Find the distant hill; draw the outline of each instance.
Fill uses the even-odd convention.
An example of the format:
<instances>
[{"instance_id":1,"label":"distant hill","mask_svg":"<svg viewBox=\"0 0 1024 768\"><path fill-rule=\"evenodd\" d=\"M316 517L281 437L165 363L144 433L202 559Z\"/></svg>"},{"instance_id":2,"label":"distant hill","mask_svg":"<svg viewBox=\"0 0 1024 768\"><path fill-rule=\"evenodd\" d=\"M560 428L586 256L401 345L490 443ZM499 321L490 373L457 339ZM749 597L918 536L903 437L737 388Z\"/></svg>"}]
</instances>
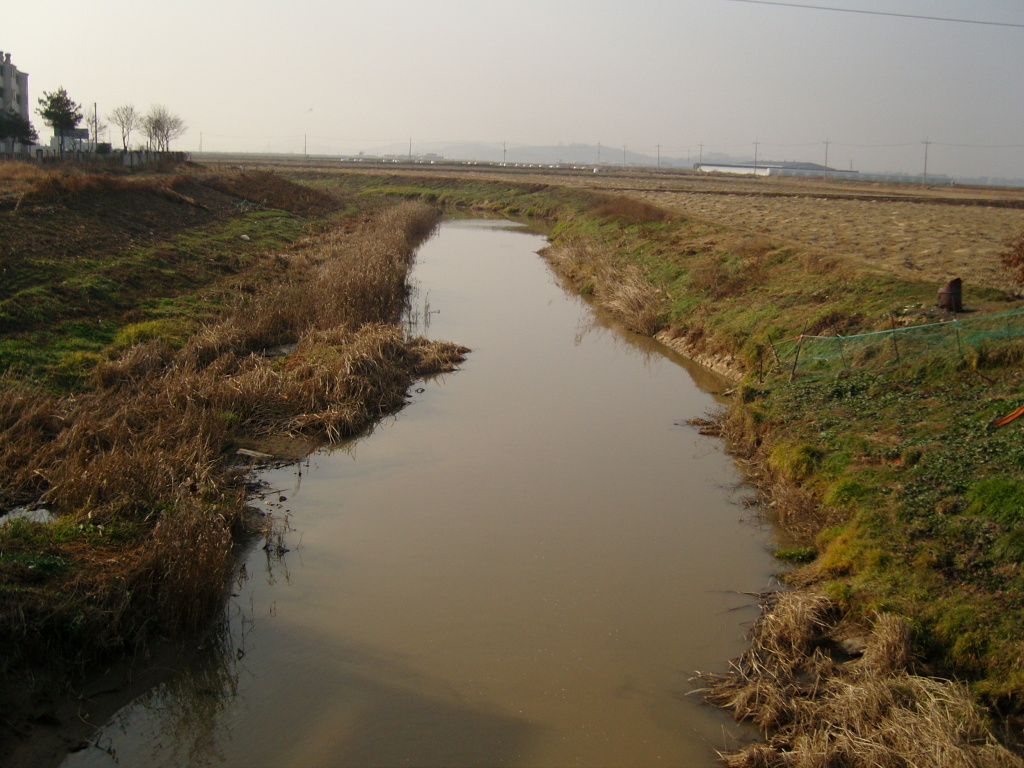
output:
<instances>
[{"instance_id":1,"label":"distant hill","mask_svg":"<svg viewBox=\"0 0 1024 768\"><path fill-rule=\"evenodd\" d=\"M421 158L498 163L540 165L557 165L659 167L659 158L655 155L635 152L619 147L591 144L532 145L494 142L413 142L412 149L414 157ZM664 154L660 158L660 168L692 168L699 160L706 164L736 165L751 164L754 160L752 155L737 156L713 152L706 152L701 156L691 153L689 157L676 157ZM936 184L961 183L979 185L1006 186L1024 186L1024 179L986 177L958 178L929 173L929 183ZM877 172L861 172L857 177L863 180L874 180L912 183L920 181L920 176L912 174ZM396 143L377 147L365 156L406 158L409 153L409 143ZM781 158L782 162L812 163L806 158ZM761 157L758 162L765 163L781 161L777 158Z\"/></svg>"}]
</instances>

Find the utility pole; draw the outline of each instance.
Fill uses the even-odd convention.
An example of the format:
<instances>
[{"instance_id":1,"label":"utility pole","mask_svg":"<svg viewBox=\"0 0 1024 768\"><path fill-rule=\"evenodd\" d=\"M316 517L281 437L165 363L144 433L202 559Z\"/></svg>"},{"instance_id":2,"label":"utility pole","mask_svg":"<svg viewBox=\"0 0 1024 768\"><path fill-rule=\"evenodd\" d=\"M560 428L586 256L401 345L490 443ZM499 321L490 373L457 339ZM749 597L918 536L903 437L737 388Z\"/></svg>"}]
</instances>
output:
<instances>
[{"instance_id":1,"label":"utility pole","mask_svg":"<svg viewBox=\"0 0 1024 768\"><path fill-rule=\"evenodd\" d=\"M754 159L754 171L756 176L758 164L758 154L759 142L755 140L754 145L755 150Z\"/></svg>"},{"instance_id":2,"label":"utility pole","mask_svg":"<svg viewBox=\"0 0 1024 768\"><path fill-rule=\"evenodd\" d=\"M925 148L924 161L924 168L922 182L923 184L927 184L928 156L929 146L931 142L927 139L923 142Z\"/></svg>"},{"instance_id":3,"label":"utility pole","mask_svg":"<svg viewBox=\"0 0 1024 768\"><path fill-rule=\"evenodd\" d=\"M704 144L700 142L699 147L700 152L699 157L698 166L702 165L702 161L703 149Z\"/></svg>"},{"instance_id":4,"label":"utility pole","mask_svg":"<svg viewBox=\"0 0 1024 768\"><path fill-rule=\"evenodd\" d=\"M657 147L657 169L661 170L660 169L660 147L661 147L660 143L656 145Z\"/></svg>"},{"instance_id":5,"label":"utility pole","mask_svg":"<svg viewBox=\"0 0 1024 768\"><path fill-rule=\"evenodd\" d=\"M597 145L597 165L600 166L601 164L601 150L602 146L600 140Z\"/></svg>"},{"instance_id":6,"label":"utility pole","mask_svg":"<svg viewBox=\"0 0 1024 768\"><path fill-rule=\"evenodd\" d=\"M828 164L828 156L830 140L827 138L824 143L825 145L825 154L824 171L825 177L827 180L829 171Z\"/></svg>"},{"instance_id":7,"label":"utility pole","mask_svg":"<svg viewBox=\"0 0 1024 768\"><path fill-rule=\"evenodd\" d=\"M502 165L505 166L506 164L506 155L507 151L506 142L503 142L503 158Z\"/></svg>"},{"instance_id":8,"label":"utility pole","mask_svg":"<svg viewBox=\"0 0 1024 768\"><path fill-rule=\"evenodd\" d=\"M412 140L411 136L409 140L408 160L411 164L412 160Z\"/></svg>"},{"instance_id":9,"label":"utility pole","mask_svg":"<svg viewBox=\"0 0 1024 768\"><path fill-rule=\"evenodd\" d=\"M626 166L626 145L623 145L622 150L623 148L623 159L622 166L624 170Z\"/></svg>"}]
</instances>

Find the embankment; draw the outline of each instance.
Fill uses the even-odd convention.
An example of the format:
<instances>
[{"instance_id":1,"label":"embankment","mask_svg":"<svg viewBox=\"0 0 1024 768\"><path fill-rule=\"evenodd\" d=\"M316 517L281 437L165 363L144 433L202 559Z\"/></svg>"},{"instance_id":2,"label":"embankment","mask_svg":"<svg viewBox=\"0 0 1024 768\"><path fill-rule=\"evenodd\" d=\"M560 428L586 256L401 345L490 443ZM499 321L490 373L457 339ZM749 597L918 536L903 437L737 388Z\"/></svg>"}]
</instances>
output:
<instances>
[{"instance_id":1,"label":"embankment","mask_svg":"<svg viewBox=\"0 0 1024 768\"><path fill-rule=\"evenodd\" d=\"M1017 328L967 339L976 319L909 349L871 347L858 357L838 354L799 366L791 339L805 336L833 337L839 345L856 334L933 323L943 318L930 309L938 286L904 280L714 223L676 217L626 198L562 222L546 256L569 281L642 333L655 333L695 357L743 377L733 406L721 418L720 429L762 496L765 512L789 533L793 543L776 554L798 566L786 575L798 591L766 599L766 612L754 633L752 650L737 661L730 675L705 677L709 700L759 724L767 740L724 758L732 766L821 765L1022 765L991 734L1012 742L1024 702L1019 627L1024 616L1024 584L1018 543L1024 533L1024 465L1018 433L992 426L993 420L1021 404L1023 346ZM979 314L1019 306L1014 296L987 289L973 293L971 311Z\"/></svg>"},{"instance_id":2,"label":"embankment","mask_svg":"<svg viewBox=\"0 0 1024 768\"><path fill-rule=\"evenodd\" d=\"M0 645L3 649L0 756L41 724L52 724L47 687L89 664L203 625L222 599L235 548L243 538L271 530L246 507L247 458L238 449L281 434L331 441L357 433L402 405L413 378L454 368L467 349L407 336L398 324L408 291L406 278L415 247L435 227L437 210L424 204L372 205L302 188L266 174L183 173L171 176L116 178L46 174L30 180L18 204L0 211L0 233L6 248L2 323L4 376L0 388L0 501L4 512L20 509L0 526ZM126 207L132 214L107 220L102 212ZM82 235L83 228L100 234L100 245ZM49 232L41 244L32 233ZM152 229L139 229L148 216Z\"/></svg>"}]
</instances>

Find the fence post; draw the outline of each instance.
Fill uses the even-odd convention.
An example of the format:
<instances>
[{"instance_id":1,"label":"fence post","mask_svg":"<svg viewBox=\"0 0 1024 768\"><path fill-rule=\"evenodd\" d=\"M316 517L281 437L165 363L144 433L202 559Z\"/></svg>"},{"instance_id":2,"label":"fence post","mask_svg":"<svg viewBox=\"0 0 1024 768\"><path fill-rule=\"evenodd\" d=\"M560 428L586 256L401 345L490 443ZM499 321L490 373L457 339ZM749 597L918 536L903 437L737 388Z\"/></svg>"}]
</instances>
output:
<instances>
[{"instance_id":1,"label":"fence post","mask_svg":"<svg viewBox=\"0 0 1024 768\"><path fill-rule=\"evenodd\" d=\"M893 315L890 314L891 328L892 326L891 336L892 340L897 363L898 365L901 363L896 337L896 329Z\"/></svg>"},{"instance_id":2,"label":"fence post","mask_svg":"<svg viewBox=\"0 0 1024 768\"><path fill-rule=\"evenodd\" d=\"M793 366L790 374L789 381L792 382L796 371L804 338L802 334L798 339L796 349Z\"/></svg>"},{"instance_id":3,"label":"fence post","mask_svg":"<svg viewBox=\"0 0 1024 768\"><path fill-rule=\"evenodd\" d=\"M963 354L962 350L961 339L959 329L959 323L956 317L954 315L953 323L956 334L957 343L959 356L963 359Z\"/></svg>"},{"instance_id":4,"label":"fence post","mask_svg":"<svg viewBox=\"0 0 1024 768\"><path fill-rule=\"evenodd\" d=\"M777 365L781 365L781 361L780 361L772 338L770 334L766 334L775 360Z\"/></svg>"},{"instance_id":5,"label":"fence post","mask_svg":"<svg viewBox=\"0 0 1024 768\"><path fill-rule=\"evenodd\" d=\"M840 357L847 369L847 370L851 370L851 366L849 362L845 356L844 349L841 336L836 336L837 344L839 348Z\"/></svg>"}]
</instances>

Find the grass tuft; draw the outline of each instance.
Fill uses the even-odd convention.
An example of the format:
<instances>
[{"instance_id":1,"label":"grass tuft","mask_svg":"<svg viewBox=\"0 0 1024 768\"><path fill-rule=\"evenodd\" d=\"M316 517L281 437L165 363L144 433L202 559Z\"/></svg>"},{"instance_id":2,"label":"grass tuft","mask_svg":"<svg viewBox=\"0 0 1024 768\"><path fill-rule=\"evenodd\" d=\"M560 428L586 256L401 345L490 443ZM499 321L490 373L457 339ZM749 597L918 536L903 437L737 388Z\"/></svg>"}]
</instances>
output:
<instances>
[{"instance_id":1,"label":"grass tuft","mask_svg":"<svg viewBox=\"0 0 1024 768\"><path fill-rule=\"evenodd\" d=\"M836 650L843 628L838 621L839 612L832 600L815 592L771 594L764 604L764 612L752 631L752 648L734 663L728 675L701 675L706 700L731 711L738 720L750 720L760 727L767 740L721 756L722 764L734 768L774 768L778 766L831 766L849 768L903 768L909 765L955 766L969 768L1020 768L1024 763L992 739L983 716L963 685L912 674L911 631L905 620L887 612L876 615L859 658L843 661Z\"/></svg>"}]
</instances>

